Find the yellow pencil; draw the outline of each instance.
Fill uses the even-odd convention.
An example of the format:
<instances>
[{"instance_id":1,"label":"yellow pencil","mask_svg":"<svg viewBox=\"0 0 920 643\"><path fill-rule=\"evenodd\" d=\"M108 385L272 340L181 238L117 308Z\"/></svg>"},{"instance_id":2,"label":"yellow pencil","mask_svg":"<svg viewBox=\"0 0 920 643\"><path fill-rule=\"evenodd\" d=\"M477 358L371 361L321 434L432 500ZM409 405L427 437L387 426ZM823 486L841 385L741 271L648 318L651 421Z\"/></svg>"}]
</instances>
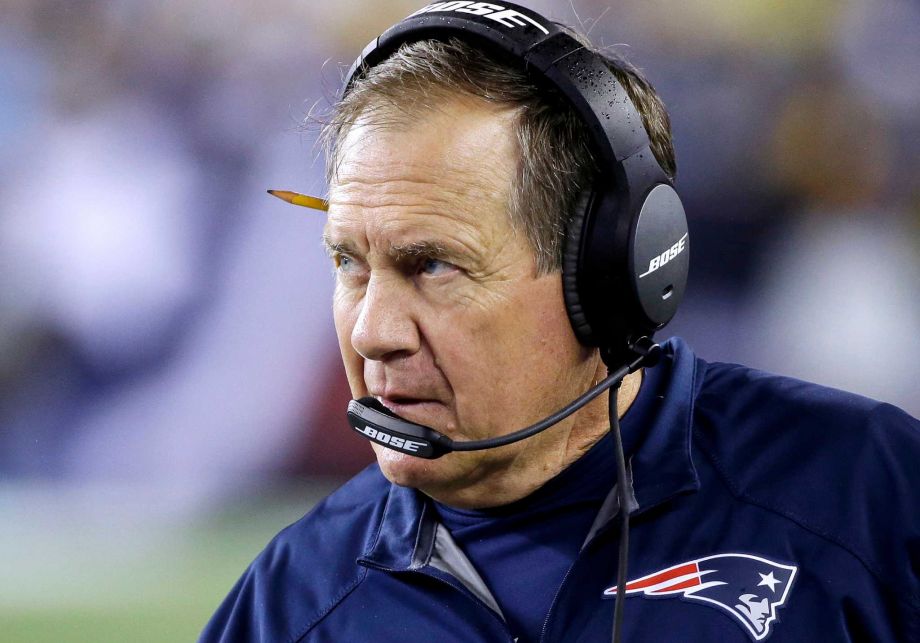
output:
<instances>
[{"instance_id":1,"label":"yellow pencil","mask_svg":"<svg viewBox=\"0 0 920 643\"><path fill-rule=\"evenodd\" d=\"M326 212L328 209L328 202L320 198L290 191L278 190L270 190L266 191L272 195L289 203L296 205Z\"/></svg>"}]
</instances>

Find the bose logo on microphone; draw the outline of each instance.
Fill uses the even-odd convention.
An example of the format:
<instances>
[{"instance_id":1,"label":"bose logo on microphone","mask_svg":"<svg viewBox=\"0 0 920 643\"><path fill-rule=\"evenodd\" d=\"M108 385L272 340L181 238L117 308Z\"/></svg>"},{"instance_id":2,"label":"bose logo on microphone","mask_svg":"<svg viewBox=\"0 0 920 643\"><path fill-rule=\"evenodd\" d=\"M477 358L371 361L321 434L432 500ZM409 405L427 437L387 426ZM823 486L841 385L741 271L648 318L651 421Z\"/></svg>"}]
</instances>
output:
<instances>
[{"instance_id":1,"label":"bose logo on microphone","mask_svg":"<svg viewBox=\"0 0 920 643\"><path fill-rule=\"evenodd\" d=\"M686 241L688 234L687 232L683 237L669 248L659 255L654 257L649 263L648 271L638 276L642 278L654 272L663 266L683 252L686 246Z\"/></svg>"},{"instance_id":2,"label":"bose logo on microphone","mask_svg":"<svg viewBox=\"0 0 920 643\"><path fill-rule=\"evenodd\" d=\"M506 27L513 28L517 26L524 26L529 23L548 35L550 31L530 17L512 9L507 9L503 6L485 2L473 2L469 0L459 0L451 2L437 2L429 5L410 15L410 17L431 12L460 12L488 18Z\"/></svg>"},{"instance_id":3,"label":"bose logo on microphone","mask_svg":"<svg viewBox=\"0 0 920 643\"><path fill-rule=\"evenodd\" d=\"M420 447L428 446L425 442L414 441L391 435L385 432L377 430L368 426L360 428L354 427L360 432L376 442L401 450L408 452L418 452Z\"/></svg>"}]
</instances>

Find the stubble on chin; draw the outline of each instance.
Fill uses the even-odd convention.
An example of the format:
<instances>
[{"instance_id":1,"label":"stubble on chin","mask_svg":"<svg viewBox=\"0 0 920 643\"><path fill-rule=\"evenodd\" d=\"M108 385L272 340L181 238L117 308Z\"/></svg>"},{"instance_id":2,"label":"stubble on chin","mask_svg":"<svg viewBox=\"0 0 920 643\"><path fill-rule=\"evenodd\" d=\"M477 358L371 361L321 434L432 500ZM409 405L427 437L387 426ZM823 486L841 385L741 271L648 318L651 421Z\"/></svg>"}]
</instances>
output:
<instances>
[{"instance_id":1,"label":"stubble on chin","mask_svg":"<svg viewBox=\"0 0 920 643\"><path fill-rule=\"evenodd\" d=\"M417 488L427 482L433 474L432 469L437 460L429 460L405 454L381 445L372 444L382 474L392 483L401 486Z\"/></svg>"},{"instance_id":2,"label":"stubble on chin","mask_svg":"<svg viewBox=\"0 0 920 643\"><path fill-rule=\"evenodd\" d=\"M478 486L475 482L479 468L470 459L477 460L476 454L462 453L447 454L437 459L429 460L408 455L374 444L378 463L383 474L391 483L400 486L413 488L436 500L449 504L459 495L464 497L476 490Z\"/></svg>"}]
</instances>

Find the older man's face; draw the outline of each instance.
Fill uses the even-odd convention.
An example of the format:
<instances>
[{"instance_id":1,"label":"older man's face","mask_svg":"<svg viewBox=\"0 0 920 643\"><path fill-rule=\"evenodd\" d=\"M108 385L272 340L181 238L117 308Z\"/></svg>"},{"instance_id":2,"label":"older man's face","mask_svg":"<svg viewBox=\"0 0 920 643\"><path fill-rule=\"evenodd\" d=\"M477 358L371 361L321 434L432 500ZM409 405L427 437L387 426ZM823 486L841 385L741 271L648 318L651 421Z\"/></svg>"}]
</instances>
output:
<instances>
[{"instance_id":1,"label":"older man's face","mask_svg":"<svg viewBox=\"0 0 920 643\"><path fill-rule=\"evenodd\" d=\"M537 276L533 252L522 231L514 231L509 215L509 196L517 164L510 112L474 99L456 99L405 127L378 128L359 123L346 137L338 178L331 188L326 240L336 266L334 317L342 354L353 397L372 395L403 418L428 425L456 440L471 440L506 434L546 416L589 388L597 371L596 354L577 343L565 312L559 274ZM418 488L441 501L463 506L488 506L491 491L524 466L550 469L566 433L564 424L536 438L496 450L451 454L429 462L373 444L382 471L393 482Z\"/></svg>"}]
</instances>

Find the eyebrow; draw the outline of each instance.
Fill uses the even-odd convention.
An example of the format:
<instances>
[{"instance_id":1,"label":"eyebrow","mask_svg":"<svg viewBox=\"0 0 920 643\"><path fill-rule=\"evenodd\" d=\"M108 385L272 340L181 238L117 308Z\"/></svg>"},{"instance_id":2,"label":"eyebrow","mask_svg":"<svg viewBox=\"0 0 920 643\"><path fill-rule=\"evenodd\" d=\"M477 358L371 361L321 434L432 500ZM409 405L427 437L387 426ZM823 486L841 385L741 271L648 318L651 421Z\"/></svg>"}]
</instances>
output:
<instances>
[{"instance_id":1,"label":"eyebrow","mask_svg":"<svg viewBox=\"0 0 920 643\"><path fill-rule=\"evenodd\" d=\"M328 255L332 256L341 254L348 255L355 255L357 250L355 246L351 243L346 241L342 242L334 242L327 234L323 234L323 244Z\"/></svg>"},{"instance_id":2,"label":"eyebrow","mask_svg":"<svg viewBox=\"0 0 920 643\"><path fill-rule=\"evenodd\" d=\"M433 241L423 240L404 244L391 246L388 254L394 257L397 261L409 258L426 257L441 257L450 254L443 244Z\"/></svg>"},{"instance_id":3,"label":"eyebrow","mask_svg":"<svg viewBox=\"0 0 920 643\"><path fill-rule=\"evenodd\" d=\"M386 253L396 261L403 261L410 258L427 257L442 257L455 255L443 244L433 240L422 240L403 244L391 245ZM323 242L327 252L330 256L339 254L350 255L360 254L354 244L348 241L334 242L328 236L324 234Z\"/></svg>"}]
</instances>

